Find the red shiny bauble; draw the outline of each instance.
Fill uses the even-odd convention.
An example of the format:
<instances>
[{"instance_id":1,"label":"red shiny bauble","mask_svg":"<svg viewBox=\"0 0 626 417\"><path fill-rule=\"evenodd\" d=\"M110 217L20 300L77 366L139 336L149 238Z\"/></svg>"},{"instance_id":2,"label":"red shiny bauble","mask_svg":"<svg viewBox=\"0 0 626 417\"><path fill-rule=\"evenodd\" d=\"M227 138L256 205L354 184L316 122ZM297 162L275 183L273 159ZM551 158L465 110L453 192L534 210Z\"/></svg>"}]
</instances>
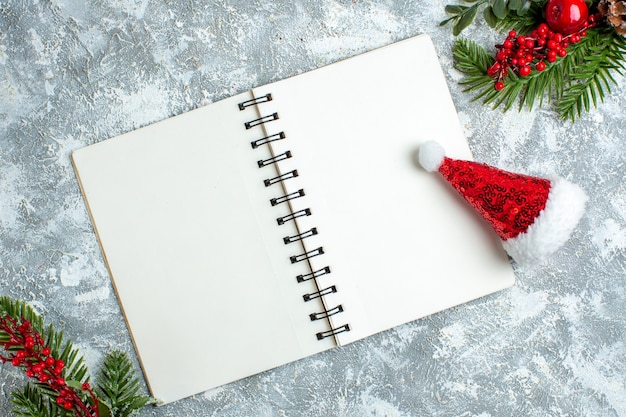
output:
<instances>
[{"instance_id":1,"label":"red shiny bauble","mask_svg":"<svg viewBox=\"0 0 626 417\"><path fill-rule=\"evenodd\" d=\"M545 9L546 22L552 31L565 35L569 35L578 31L583 28L588 18L588 7L584 0L549 0Z\"/></svg>"}]
</instances>

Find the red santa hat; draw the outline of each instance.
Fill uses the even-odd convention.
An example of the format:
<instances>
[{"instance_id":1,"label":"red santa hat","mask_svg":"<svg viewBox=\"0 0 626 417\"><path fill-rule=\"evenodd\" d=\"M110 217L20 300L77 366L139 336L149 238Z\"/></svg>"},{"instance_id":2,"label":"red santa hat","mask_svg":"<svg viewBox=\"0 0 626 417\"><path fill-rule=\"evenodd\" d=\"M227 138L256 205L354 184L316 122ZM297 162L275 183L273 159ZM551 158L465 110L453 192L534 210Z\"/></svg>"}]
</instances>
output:
<instances>
[{"instance_id":1,"label":"red santa hat","mask_svg":"<svg viewBox=\"0 0 626 417\"><path fill-rule=\"evenodd\" d=\"M437 142L429 141L420 146L419 161L423 168L431 172L438 171L491 225L501 239L506 252L520 265L538 264L544 261L566 242L582 216L587 198L583 190L578 186L558 177L548 179L504 171L482 163L452 159L446 156L444 150Z\"/></svg>"}]
</instances>

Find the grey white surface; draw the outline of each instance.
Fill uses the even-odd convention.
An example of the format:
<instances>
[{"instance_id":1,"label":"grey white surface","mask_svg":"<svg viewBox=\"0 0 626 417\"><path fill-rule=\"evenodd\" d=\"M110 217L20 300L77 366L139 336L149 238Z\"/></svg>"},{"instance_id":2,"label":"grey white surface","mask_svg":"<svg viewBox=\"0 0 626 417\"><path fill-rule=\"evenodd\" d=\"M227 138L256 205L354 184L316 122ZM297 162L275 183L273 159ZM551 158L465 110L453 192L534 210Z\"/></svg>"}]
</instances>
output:
<instances>
[{"instance_id":1,"label":"grey white surface","mask_svg":"<svg viewBox=\"0 0 626 417\"><path fill-rule=\"evenodd\" d=\"M454 40L448 28L439 28L445 1L205 1L103 0L95 3L72 0L0 1L0 293L28 301L77 344L94 372L108 349L119 348L135 355L70 163L70 151L257 86L324 65L423 32L432 36L475 159L513 170L544 174L557 173L581 185L591 196L585 216L570 242L543 267L516 271L516 287L378 335L164 407L145 409L140 416L610 416L626 416L626 217L624 109L626 105L626 83L622 77L606 103L574 124L559 121L549 109L505 113L488 110L462 92L450 57ZM8 394L25 380L9 365L0 368L0 416L9 414ZM489 47L502 37L481 23L463 34ZM203 350L191 341L179 340L172 352L172 361L191 360ZM175 328L163 331L175 338Z\"/></svg>"}]
</instances>

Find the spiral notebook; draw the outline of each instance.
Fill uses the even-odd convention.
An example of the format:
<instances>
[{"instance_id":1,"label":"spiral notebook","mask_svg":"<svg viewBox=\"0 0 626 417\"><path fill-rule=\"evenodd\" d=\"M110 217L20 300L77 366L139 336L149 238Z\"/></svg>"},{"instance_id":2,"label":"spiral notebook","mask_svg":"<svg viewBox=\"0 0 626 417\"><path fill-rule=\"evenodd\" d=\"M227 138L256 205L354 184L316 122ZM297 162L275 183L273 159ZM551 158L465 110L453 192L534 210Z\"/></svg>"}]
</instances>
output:
<instances>
[{"instance_id":1,"label":"spiral notebook","mask_svg":"<svg viewBox=\"0 0 626 417\"><path fill-rule=\"evenodd\" d=\"M73 152L73 161L84 197L150 390L165 404L374 334L511 286L515 277L495 233L437 176L417 168L416 151L421 142L436 138L453 158L471 158L430 37L422 35L252 90Z\"/></svg>"}]
</instances>

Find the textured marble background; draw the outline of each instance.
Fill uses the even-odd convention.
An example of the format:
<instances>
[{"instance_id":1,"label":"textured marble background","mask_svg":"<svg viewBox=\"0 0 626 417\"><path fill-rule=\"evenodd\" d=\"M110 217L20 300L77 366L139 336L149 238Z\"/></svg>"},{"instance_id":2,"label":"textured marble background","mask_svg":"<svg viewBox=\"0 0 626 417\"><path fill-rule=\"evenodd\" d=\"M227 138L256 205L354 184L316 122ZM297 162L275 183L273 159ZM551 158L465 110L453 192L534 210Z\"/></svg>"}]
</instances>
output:
<instances>
[{"instance_id":1,"label":"textured marble background","mask_svg":"<svg viewBox=\"0 0 626 417\"><path fill-rule=\"evenodd\" d=\"M624 184L626 145L623 121L626 104L626 82L620 76L612 97L574 125L559 121L549 109L505 113L490 111L461 92L451 58L453 39L449 28L437 27L444 17L444 0L383 1L283 0L276 1L70 0L0 0L0 293L27 300L77 344L95 371L107 350L118 347L135 355L70 163L70 151L266 83L278 80L423 32L432 35L465 131L476 159L509 169L537 173L558 173L583 186L590 195L587 213L570 241L545 267L516 271L517 285L509 290L378 335L361 342L312 357L167 406L145 408L141 416L481 416L626 416L626 192ZM0 415L10 414L9 393L25 381L11 366L0 367ZM501 36L479 23L463 34L488 47L498 41ZM193 360L193 341L180 340L172 351L172 361Z\"/></svg>"}]
</instances>

